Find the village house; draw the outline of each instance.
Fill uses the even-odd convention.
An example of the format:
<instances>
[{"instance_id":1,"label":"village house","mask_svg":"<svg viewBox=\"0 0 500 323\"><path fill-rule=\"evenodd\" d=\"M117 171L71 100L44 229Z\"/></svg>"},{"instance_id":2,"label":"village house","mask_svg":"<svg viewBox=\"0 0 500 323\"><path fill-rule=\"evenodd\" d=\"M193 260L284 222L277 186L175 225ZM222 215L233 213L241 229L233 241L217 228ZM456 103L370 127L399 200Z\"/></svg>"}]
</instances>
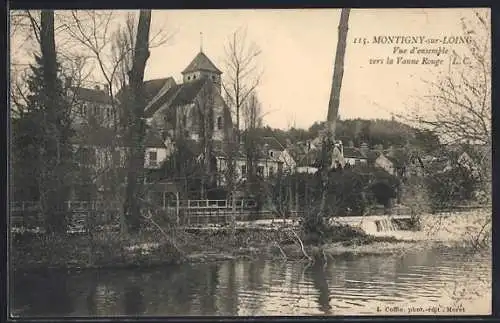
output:
<instances>
[{"instance_id":1,"label":"village house","mask_svg":"<svg viewBox=\"0 0 500 323\"><path fill-rule=\"evenodd\" d=\"M342 153L343 151L344 161L344 167L353 166L357 166L366 165L368 161L367 156L359 149L352 147L344 147Z\"/></svg>"},{"instance_id":2,"label":"village house","mask_svg":"<svg viewBox=\"0 0 500 323\"><path fill-rule=\"evenodd\" d=\"M318 169L315 164L316 156L317 152L316 145L315 147L310 139L306 141L301 141L297 142L288 148L289 153L296 163L296 173L305 173L312 174L316 173Z\"/></svg>"},{"instance_id":3,"label":"village house","mask_svg":"<svg viewBox=\"0 0 500 323\"><path fill-rule=\"evenodd\" d=\"M373 163L374 163L374 166L380 168L384 170L388 173L395 176L396 172L394 163L381 152L379 152Z\"/></svg>"},{"instance_id":4,"label":"village house","mask_svg":"<svg viewBox=\"0 0 500 323\"><path fill-rule=\"evenodd\" d=\"M117 133L117 112L115 107L106 87L101 88L97 86L91 88L81 87L72 87L68 94L73 98L71 114L72 125L76 133L70 139L73 146L76 163L80 169L79 174L86 174L85 177L77 176L73 186L73 198L79 200L87 200L88 184L96 187L97 192L104 192L111 186L117 186L116 181L111 180L111 174L119 170L123 173L126 165L126 156L127 150L126 145L122 143ZM158 168L167 155L168 151L160 136L152 132L147 132L145 139L145 158L144 165L145 169L151 169ZM120 187L125 185L122 180Z\"/></svg>"},{"instance_id":5,"label":"village house","mask_svg":"<svg viewBox=\"0 0 500 323\"><path fill-rule=\"evenodd\" d=\"M276 151L268 150L260 149L256 151L256 155L254 158L254 164L256 175L264 179L272 179L281 174L285 174L286 168L285 163L282 159L280 154L276 153ZM235 167L235 180L238 182L243 182L248 179L249 169L248 159L245 153L243 153L243 149L241 149L232 155L233 160ZM218 184L222 186L226 184L227 180L225 175L228 168L228 162L225 154L219 150L215 154L217 162Z\"/></svg>"},{"instance_id":6,"label":"village house","mask_svg":"<svg viewBox=\"0 0 500 323\"><path fill-rule=\"evenodd\" d=\"M411 176L422 176L424 172L424 164L422 158L419 154L406 148L397 148L391 147L386 150L372 150L367 153L368 159L368 164L384 169L385 171L394 176L401 178L407 178Z\"/></svg>"},{"instance_id":7,"label":"village house","mask_svg":"<svg viewBox=\"0 0 500 323\"><path fill-rule=\"evenodd\" d=\"M296 162L291 153L292 145L289 141L284 145L279 142L276 138L272 137L265 137L261 139L261 151L268 155L268 159L277 161L282 163L283 171L284 173L289 174L294 173L296 169ZM270 172L273 172L272 168Z\"/></svg>"},{"instance_id":8,"label":"village house","mask_svg":"<svg viewBox=\"0 0 500 323\"><path fill-rule=\"evenodd\" d=\"M461 167L470 171L473 176L480 177L480 166L478 165L478 161L471 157L465 150L460 153L450 154L450 155L441 171L442 172L446 172L451 170L455 167Z\"/></svg>"},{"instance_id":9,"label":"village house","mask_svg":"<svg viewBox=\"0 0 500 323\"><path fill-rule=\"evenodd\" d=\"M314 144L314 142L318 143L317 139L304 143L298 143L294 149L290 149L291 153L291 156L297 160L296 165L296 173L302 173L315 174L321 166L321 145ZM335 146L333 150L332 161L332 166L345 168L348 163L344 157L344 147L342 141L339 140L335 142ZM352 153L351 158L355 161L357 156Z\"/></svg>"}]
</instances>

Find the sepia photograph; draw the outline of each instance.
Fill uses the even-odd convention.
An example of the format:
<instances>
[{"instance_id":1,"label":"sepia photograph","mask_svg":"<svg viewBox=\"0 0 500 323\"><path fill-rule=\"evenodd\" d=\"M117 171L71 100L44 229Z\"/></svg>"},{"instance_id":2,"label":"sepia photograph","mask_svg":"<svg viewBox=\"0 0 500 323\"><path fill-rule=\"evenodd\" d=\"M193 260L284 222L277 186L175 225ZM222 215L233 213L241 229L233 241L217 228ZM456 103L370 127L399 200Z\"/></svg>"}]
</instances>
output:
<instances>
[{"instance_id":1,"label":"sepia photograph","mask_svg":"<svg viewBox=\"0 0 500 323\"><path fill-rule=\"evenodd\" d=\"M390 9L333 8L327 9L9 10L9 24L8 280L8 313L10 318L264 316L451 316L492 314L492 248L491 11L487 8L394 8Z\"/></svg>"}]
</instances>

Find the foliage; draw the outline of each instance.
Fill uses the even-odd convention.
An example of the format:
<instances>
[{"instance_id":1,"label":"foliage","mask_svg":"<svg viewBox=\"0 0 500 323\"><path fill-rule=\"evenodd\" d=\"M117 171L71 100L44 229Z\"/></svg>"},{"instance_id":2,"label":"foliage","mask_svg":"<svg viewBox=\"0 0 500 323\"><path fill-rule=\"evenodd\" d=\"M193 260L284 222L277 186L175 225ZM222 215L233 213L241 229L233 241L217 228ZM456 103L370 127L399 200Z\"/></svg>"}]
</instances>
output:
<instances>
[{"instance_id":1,"label":"foliage","mask_svg":"<svg viewBox=\"0 0 500 323\"><path fill-rule=\"evenodd\" d=\"M465 47L461 50L453 53L452 60L461 62L461 64L445 71L436 82L424 81L429 87L429 95L422 98L425 109L415 105L416 110L411 118L418 123L420 128L436 131L445 141L463 143L469 141L485 145L491 146L491 21L489 9L475 9L471 16L461 18L463 38L469 39Z\"/></svg>"},{"instance_id":2,"label":"foliage","mask_svg":"<svg viewBox=\"0 0 500 323\"><path fill-rule=\"evenodd\" d=\"M471 201L474 197L474 193L479 183L477 179L473 176L472 172L465 168L460 166L451 168L449 171L435 173L425 178L428 189L431 207L434 210L445 209L453 205L462 204L467 201Z\"/></svg>"},{"instance_id":3,"label":"foliage","mask_svg":"<svg viewBox=\"0 0 500 323\"><path fill-rule=\"evenodd\" d=\"M188 198L189 191L198 190L201 184L200 176L202 173L202 169L197 161L197 155L192 146L192 142L185 140L181 140L176 143L175 149L172 154L162 165L159 171L158 170L153 178L154 179L158 180L163 178L171 180L178 184L182 188L183 198Z\"/></svg>"},{"instance_id":4,"label":"foliage","mask_svg":"<svg viewBox=\"0 0 500 323\"><path fill-rule=\"evenodd\" d=\"M413 141L412 140L412 145L416 148L426 153L430 153L440 148L440 141L438 135L434 131L427 129L415 129L415 137Z\"/></svg>"},{"instance_id":5,"label":"foliage","mask_svg":"<svg viewBox=\"0 0 500 323\"><path fill-rule=\"evenodd\" d=\"M13 174L14 197L39 200L42 202L42 210L46 219L48 232L65 232L64 203L69 197L73 171L72 148L69 140L73 134L71 127L70 109L61 80L56 77L55 83L49 88L44 78L44 65L41 57L35 57L36 64L31 66L31 73L27 80L29 92L23 111L18 118L12 121L13 128L12 139L12 156L11 162Z\"/></svg>"},{"instance_id":6,"label":"foliage","mask_svg":"<svg viewBox=\"0 0 500 323\"><path fill-rule=\"evenodd\" d=\"M395 120L389 120L379 119L371 120L356 118L358 119L337 120L337 122L335 138L342 140L345 146L352 145L359 148L362 143L367 143L369 147L380 146L385 149L389 148L390 146L401 147L409 143L415 146L420 147L427 151L431 151L439 146L439 139L433 131L429 130L421 130ZM313 140L319 137L321 129L324 129L324 122L316 122L307 129L303 129L291 128L287 130L275 129L268 126L264 126L255 130L259 138L267 138L271 137L276 138L284 147L289 142L293 143L302 142Z\"/></svg>"},{"instance_id":7,"label":"foliage","mask_svg":"<svg viewBox=\"0 0 500 323\"><path fill-rule=\"evenodd\" d=\"M352 215L362 215L367 213L373 205L378 204L389 206L392 199L396 198L401 185L399 179L382 170L367 166L362 166L329 172L328 179L328 190L325 207L326 209L325 218ZM294 188L293 194L296 198L296 202L299 210L302 210L302 222L306 232L328 232L328 227L324 221L318 222L315 215L319 210L319 206L322 196L322 185L319 173L311 174L300 173L286 176L273 183L272 199L276 205L286 196L286 192L283 188L282 182Z\"/></svg>"}]
</instances>

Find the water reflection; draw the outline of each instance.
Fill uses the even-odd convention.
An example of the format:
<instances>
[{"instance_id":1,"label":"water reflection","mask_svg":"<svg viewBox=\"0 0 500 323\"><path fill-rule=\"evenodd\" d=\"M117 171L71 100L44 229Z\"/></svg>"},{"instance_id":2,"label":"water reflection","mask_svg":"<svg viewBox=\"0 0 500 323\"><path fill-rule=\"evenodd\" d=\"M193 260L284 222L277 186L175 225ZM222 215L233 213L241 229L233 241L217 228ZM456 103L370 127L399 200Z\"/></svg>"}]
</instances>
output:
<instances>
[{"instance_id":1,"label":"water reflection","mask_svg":"<svg viewBox=\"0 0 500 323\"><path fill-rule=\"evenodd\" d=\"M425 305L438 302L451 302L457 299L463 303L466 310L486 314L490 310L488 306L478 309L466 304L475 300L464 300L466 295L487 296L480 301L489 303L491 275L490 263L487 257L464 257L460 255L426 251L401 257L374 256L340 257L330 260L326 266L321 262L308 267L302 262L262 261L232 261L208 264L170 266L157 269L71 272L49 271L27 274L15 273L11 284L12 312L21 316L55 316L178 315L315 315L377 314L377 307L402 303L421 303Z\"/></svg>"},{"instance_id":2,"label":"water reflection","mask_svg":"<svg viewBox=\"0 0 500 323\"><path fill-rule=\"evenodd\" d=\"M312 267L310 273L310 279L312 279L314 286L318 292L317 301L319 305L319 309L326 315L331 315L332 306L330 304L330 292L329 285L327 279L328 267L326 267L320 262L316 262Z\"/></svg>"},{"instance_id":3,"label":"water reflection","mask_svg":"<svg viewBox=\"0 0 500 323\"><path fill-rule=\"evenodd\" d=\"M146 284L141 284L141 280L138 274L135 273L124 283L123 300L124 315L132 315L143 314L146 308L144 303L143 294L143 287L147 287L147 276L143 277Z\"/></svg>"}]
</instances>

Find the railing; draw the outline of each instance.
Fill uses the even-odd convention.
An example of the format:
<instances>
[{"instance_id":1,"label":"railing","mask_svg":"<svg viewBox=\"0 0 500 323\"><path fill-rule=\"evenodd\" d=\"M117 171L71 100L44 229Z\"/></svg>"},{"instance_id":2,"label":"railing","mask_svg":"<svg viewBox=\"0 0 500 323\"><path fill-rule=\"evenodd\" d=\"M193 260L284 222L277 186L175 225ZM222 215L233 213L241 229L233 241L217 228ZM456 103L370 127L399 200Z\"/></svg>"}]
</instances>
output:
<instances>
[{"instance_id":1,"label":"railing","mask_svg":"<svg viewBox=\"0 0 500 323\"><path fill-rule=\"evenodd\" d=\"M121 208L121 204L104 201L65 201L65 208L70 212L67 217L68 223L68 232L86 232L89 225L89 220L92 219L93 227L100 229L107 227L117 226L119 222L118 219ZM41 230L44 226L44 219L41 213L41 204L37 201L10 201L10 220L11 226L15 229L21 228L31 230Z\"/></svg>"},{"instance_id":2,"label":"railing","mask_svg":"<svg viewBox=\"0 0 500 323\"><path fill-rule=\"evenodd\" d=\"M178 216L178 223L185 226L205 224L226 224L234 219L237 221L247 221L253 218L264 219L271 219L279 217L271 211L263 211L255 209L257 205L254 200L248 199L241 199L233 201L225 200L185 200L175 201L165 207L161 205L157 206L153 205L153 209L164 215ZM119 215L122 206L117 203L112 203L105 201L66 201L65 206L68 211L69 232L85 232L89 218L91 218L94 226L107 227L117 227L119 223ZM10 202L11 218L11 224L15 227L43 227L43 218L40 212L40 203L31 201L14 202ZM292 212L291 217L298 215Z\"/></svg>"},{"instance_id":3,"label":"railing","mask_svg":"<svg viewBox=\"0 0 500 323\"><path fill-rule=\"evenodd\" d=\"M66 209L71 210L106 210L113 209L117 210L122 208L121 204L107 201L66 201L65 204ZM10 212L31 211L40 211L41 207L40 202L36 201L10 201Z\"/></svg>"},{"instance_id":4,"label":"railing","mask_svg":"<svg viewBox=\"0 0 500 323\"><path fill-rule=\"evenodd\" d=\"M233 207L232 201L226 200L179 200L179 208L182 209L232 209ZM257 206L254 200L246 200L240 199L242 200L235 200L235 206L237 209L248 208L253 208ZM174 206L173 204L169 206Z\"/></svg>"}]
</instances>

